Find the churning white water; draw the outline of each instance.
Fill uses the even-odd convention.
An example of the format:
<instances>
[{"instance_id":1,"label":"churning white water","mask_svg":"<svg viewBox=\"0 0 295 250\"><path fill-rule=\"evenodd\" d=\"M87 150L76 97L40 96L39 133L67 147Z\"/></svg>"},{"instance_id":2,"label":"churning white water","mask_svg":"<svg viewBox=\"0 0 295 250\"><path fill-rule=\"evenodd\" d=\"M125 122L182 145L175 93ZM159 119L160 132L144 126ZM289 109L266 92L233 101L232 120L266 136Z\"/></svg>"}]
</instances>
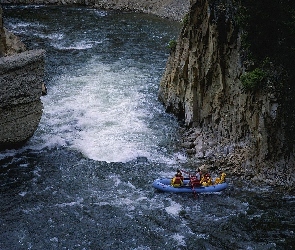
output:
<instances>
[{"instance_id":1,"label":"churning white water","mask_svg":"<svg viewBox=\"0 0 295 250\"><path fill-rule=\"evenodd\" d=\"M38 22L28 19L16 23L12 22L10 26L17 34L35 37L33 46L41 46L47 43L48 56L47 63L48 95L42 98L44 106L44 112L39 127L34 136L27 144L27 148L40 150L45 148L64 147L75 149L81 152L87 157L95 160L111 162L125 162L140 157L145 157L152 161L163 162L173 162L178 157L167 153L165 142L176 134L177 122L172 116L166 114L164 108L157 100L157 93L161 75L164 69L168 51L166 47L167 43L177 32L177 28L172 29L170 35L163 25L155 28L153 18L139 21L135 24L133 14L119 15L115 13L95 10L88 10L88 16L79 16L75 19L69 19L68 28L63 27L60 17L53 18L52 22ZM62 68L61 73L53 75L55 68ZM64 22L70 14L66 12ZM167 26L173 23L167 21ZM57 54L53 59L51 54Z\"/></svg>"},{"instance_id":2,"label":"churning white water","mask_svg":"<svg viewBox=\"0 0 295 250\"><path fill-rule=\"evenodd\" d=\"M158 157L158 147L153 145L159 141L158 137L164 136L159 131L149 128L146 119L152 119L155 112L165 112L159 106L157 111L141 91L147 83L148 74L136 68L127 68L120 62L110 65L101 64L98 56L87 61L84 67L78 70L75 75L71 75L65 74L54 80L59 83L49 89L49 95L42 98L44 105L44 113L38 130L35 137L31 141L32 146L36 147L36 140L40 140L39 146L44 147L68 146L79 150L84 153L87 157L97 160L112 162L124 162L142 156L149 158Z\"/></svg>"},{"instance_id":3,"label":"churning white water","mask_svg":"<svg viewBox=\"0 0 295 250\"><path fill-rule=\"evenodd\" d=\"M155 178L172 176L177 167L194 168L177 147L179 137L177 133L178 125L174 117L167 114L157 99L158 88L168 55L166 45L177 33L179 27L177 23L147 15L97 10L77 7L53 6L6 6L5 26L20 36L29 48L46 48L45 82L48 88L48 95L43 97L44 111L39 127L34 135L24 148L17 150L10 150L0 153L0 249L194 249L287 249L294 245L295 194L285 195L274 191L248 188L251 183L229 182L229 188L219 194L206 194L196 197L189 194L182 195L156 192L151 185Z\"/></svg>"}]
</instances>

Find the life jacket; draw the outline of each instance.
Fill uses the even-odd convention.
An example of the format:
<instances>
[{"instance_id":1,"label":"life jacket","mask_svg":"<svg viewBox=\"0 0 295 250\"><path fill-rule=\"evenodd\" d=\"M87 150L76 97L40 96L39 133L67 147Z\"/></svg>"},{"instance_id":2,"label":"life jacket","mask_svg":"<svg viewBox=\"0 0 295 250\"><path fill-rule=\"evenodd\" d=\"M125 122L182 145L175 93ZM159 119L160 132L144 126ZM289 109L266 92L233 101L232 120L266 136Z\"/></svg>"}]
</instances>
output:
<instances>
[{"instance_id":1,"label":"life jacket","mask_svg":"<svg viewBox=\"0 0 295 250\"><path fill-rule=\"evenodd\" d=\"M212 185L212 180L210 174L206 173L208 174L206 174L202 177L201 184L204 186L208 186Z\"/></svg>"},{"instance_id":2,"label":"life jacket","mask_svg":"<svg viewBox=\"0 0 295 250\"><path fill-rule=\"evenodd\" d=\"M177 174L177 178L178 176L183 182L184 178L182 175L183 174Z\"/></svg>"},{"instance_id":3,"label":"life jacket","mask_svg":"<svg viewBox=\"0 0 295 250\"><path fill-rule=\"evenodd\" d=\"M178 176L176 177L177 176L173 177L171 181L171 185L174 187L179 187L183 185L183 182L181 177Z\"/></svg>"},{"instance_id":4,"label":"life jacket","mask_svg":"<svg viewBox=\"0 0 295 250\"><path fill-rule=\"evenodd\" d=\"M201 180L198 180L195 176L191 176L190 179L190 184L192 187L196 187L201 186L200 181Z\"/></svg>"}]
</instances>

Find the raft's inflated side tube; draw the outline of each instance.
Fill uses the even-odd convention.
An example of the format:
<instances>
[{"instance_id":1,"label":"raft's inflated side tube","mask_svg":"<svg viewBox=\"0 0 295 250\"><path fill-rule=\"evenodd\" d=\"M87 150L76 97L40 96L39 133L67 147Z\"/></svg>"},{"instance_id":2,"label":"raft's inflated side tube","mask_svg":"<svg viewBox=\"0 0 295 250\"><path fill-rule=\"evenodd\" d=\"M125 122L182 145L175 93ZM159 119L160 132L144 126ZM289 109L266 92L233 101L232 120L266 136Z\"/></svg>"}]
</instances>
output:
<instances>
[{"instance_id":1,"label":"raft's inflated side tube","mask_svg":"<svg viewBox=\"0 0 295 250\"><path fill-rule=\"evenodd\" d=\"M205 187L203 186L191 188L193 187L189 186L188 185L189 180L184 180L183 184L185 184L181 187L174 187L170 185L171 179L165 178L163 179L157 179L153 182L152 186L156 189L160 191L166 192L181 193L192 193L196 192L199 193L218 192L224 190L228 185L226 182L219 184L209 186Z\"/></svg>"}]
</instances>

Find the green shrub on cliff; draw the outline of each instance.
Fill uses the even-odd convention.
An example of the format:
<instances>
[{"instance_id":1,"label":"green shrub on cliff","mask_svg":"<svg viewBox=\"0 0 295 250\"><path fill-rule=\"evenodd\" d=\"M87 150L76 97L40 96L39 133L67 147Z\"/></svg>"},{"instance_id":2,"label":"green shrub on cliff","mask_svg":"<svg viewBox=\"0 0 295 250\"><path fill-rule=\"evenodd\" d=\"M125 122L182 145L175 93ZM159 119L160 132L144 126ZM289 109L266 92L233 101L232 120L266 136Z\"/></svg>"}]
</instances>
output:
<instances>
[{"instance_id":1,"label":"green shrub on cliff","mask_svg":"<svg viewBox=\"0 0 295 250\"><path fill-rule=\"evenodd\" d=\"M267 58L275 64L282 67L289 72L289 76L295 79L295 74L293 69L295 61L295 1L283 0L259 0L241 0L241 5L236 19L242 31L242 44L245 60L248 60L250 55L252 61L256 67L263 64L266 59Z\"/></svg>"},{"instance_id":2,"label":"green shrub on cliff","mask_svg":"<svg viewBox=\"0 0 295 250\"><path fill-rule=\"evenodd\" d=\"M241 81L244 89L250 91L255 91L264 87L266 83L266 74L263 70L259 68L256 68L252 71L251 71L244 73L241 77Z\"/></svg>"},{"instance_id":3,"label":"green shrub on cliff","mask_svg":"<svg viewBox=\"0 0 295 250\"><path fill-rule=\"evenodd\" d=\"M258 86L263 86L262 82L266 83L271 82L272 88L267 88L267 90L272 92L277 96L280 107L280 114L283 121L284 119L284 129L286 134L287 146L288 150L292 151L295 144L295 72L294 68L295 62L295 1L287 0L240 0L239 14L236 19L242 31L242 54L244 61L244 65L249 72L241 76L241 80L244 88L255 90L259 89ZM264 65L265 58L269 58L272 64Z\"/></svg>"},{"instance_id":4,"label":"green shrub on cliff","mask_svg":"<svg viewBox=\"0 0 295 250\"><path fill-rule=\"evenodd\" d=\"M181 21L182 25L184 26L188 25L189 21L189 13L187 13L187 15L186 13Z\"/></svg>"},{"instance_id":5,"label":"green shrub on cliff","mask_svg":"<svg viewBox=\"0 0 295 250\"><path fill-rule=\"evenodd\" d=\"M177 43L175 40L170 40L167 46L170 50L171 51L175 51Z\"/></svg>"}]
</instances>

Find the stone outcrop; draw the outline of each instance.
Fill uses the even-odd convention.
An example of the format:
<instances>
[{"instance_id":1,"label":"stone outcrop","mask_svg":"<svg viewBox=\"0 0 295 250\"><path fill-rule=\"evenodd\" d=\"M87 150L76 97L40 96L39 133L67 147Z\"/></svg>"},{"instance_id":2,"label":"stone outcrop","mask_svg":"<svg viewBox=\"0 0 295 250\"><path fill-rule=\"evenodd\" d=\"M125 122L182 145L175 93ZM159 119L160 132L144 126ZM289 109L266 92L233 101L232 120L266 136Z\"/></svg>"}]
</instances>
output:
<instances>
[{"instance_id":1,"label":"stone outcrop","mask_svg":"<svg viewBox=\"0 0 295 250\"><path fill-rule=\"evenodd\" d=\"M244 70L241 60L240 49L240 33L234 19L236 7L229 1L191 0L191 7L188 20L183 27L175 49L171 48L171 53L167 63L166 70L160 83L159 98L164 104L167 110L177 115L190 129L185 131L185 141L183 145L187 148L187 152L196 159L205 159L212 169L227 170L241 176L258 180L276 181L276 183L290 185L295 182L294 169L294 156L284 152L284 132L282 128L282 121L280 115L280 106L275 96L261 92L253 93L248 93L243 90L240 77Z\"/></svg>"},{"instance_id":2,"label":"stone outcrop","mask_svg":"<svg viewBox=\"0 0 295 250\"><path fill-rule=\"evenodd\" d=\"M3 0L0 2L7 4L11 3L24 4L48 4L67 5L76 4L90 6L95 8L116 10L135 11L152 14L165 18L169 18L180 21L189 10L189 0L148 0L150 1L142 0L16 0Z\"/></svg>"},{"instance_id":3,"label":"stone outcrop","mask_svg":"<svg viewBox=\"0 0 295 250\"><path fill-rule=\"evenodd\" d=\"M25 45L23 44L19 38L20 37L15 36L14 34L10 32L5 28L4 29L5 43L6 51L4 55L4 56L8 56L23 52L27 50Z\"/></svg>"},{"instance_id":4,"label":"stone outcrop","mask_svg":"<svg viewBox=\"0 0 295 250\"><path fill-rule=\"evenodd\" d=\"M42 115L43 105L40 99L42 92L42 85L44 77L44 60L45 50L32 50L26 51L25 45L14 35L6 30L2 24L2 11L0 7L1 20L0 25L0 150L3 149L20 146L28 140L34 133L38 125Z\"/></svg>"},{"instance_id":5,"label":"stone outcrop","mask_svg":"<svg viewBox=\"0 0 295 250\"><path fill-rule=\"evenodd\" d=\"M18 146L22 145L25 142L33 135L38 125L42 115L43 105L40 99L42 90L42 84L44 77L44 50L31 50L25 52L19 53L12 56L4 57L0 58L0 149Z\"/></svg>"}]
</instances>

